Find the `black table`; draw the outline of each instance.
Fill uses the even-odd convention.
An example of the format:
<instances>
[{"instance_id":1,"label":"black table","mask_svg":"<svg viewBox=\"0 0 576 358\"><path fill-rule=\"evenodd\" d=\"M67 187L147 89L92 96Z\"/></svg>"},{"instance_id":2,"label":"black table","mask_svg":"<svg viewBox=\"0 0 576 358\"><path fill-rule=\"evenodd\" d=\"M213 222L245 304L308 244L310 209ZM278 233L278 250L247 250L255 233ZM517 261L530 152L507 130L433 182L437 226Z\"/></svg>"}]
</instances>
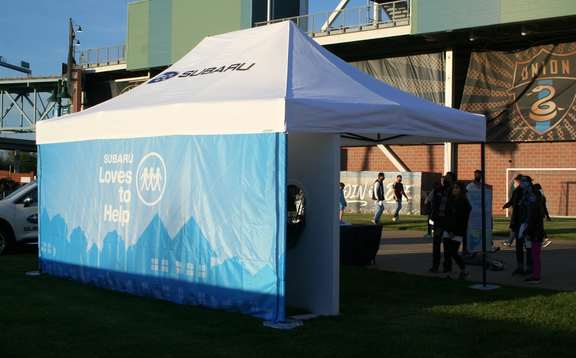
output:
<instances>
[{"instance_id":1,"label":"black table","mask_svg":"<svg viewBox=\"0 0 576 358\"><path fill-rule=\"evenodd\" d=\"M340 263L348 265L367 266L375 263L375 258L379 249L382 229L382 225L340 225Z\"/></svg>"}]
</instances>

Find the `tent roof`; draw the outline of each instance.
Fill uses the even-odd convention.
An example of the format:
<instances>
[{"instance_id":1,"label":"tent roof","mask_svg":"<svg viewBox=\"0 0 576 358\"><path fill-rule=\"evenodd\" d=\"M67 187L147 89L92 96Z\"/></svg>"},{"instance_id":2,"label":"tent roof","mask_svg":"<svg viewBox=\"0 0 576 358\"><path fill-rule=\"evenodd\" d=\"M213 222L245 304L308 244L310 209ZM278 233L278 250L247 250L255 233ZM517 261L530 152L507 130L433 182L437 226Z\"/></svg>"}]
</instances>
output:
<instances>
[{"instance_id":1,"label":"tent roof","mask_svg":"<svg viewBox=\"0 0 576 358\"><path fill-rule=\"evenodd\" d=\"M37 123L37 144L100 139L131 138L173 135L230 134L273 132L301 132L342 133L342 145L393 144L424 143L450 141L466 141L479 142L485 140L485 117L435 104L399 90L380 81L351 66L317 44L291 21L266 26L247 29L206 38L186 56L155 78L126 93L85 111Z\"/></svg>"}]
</instances>

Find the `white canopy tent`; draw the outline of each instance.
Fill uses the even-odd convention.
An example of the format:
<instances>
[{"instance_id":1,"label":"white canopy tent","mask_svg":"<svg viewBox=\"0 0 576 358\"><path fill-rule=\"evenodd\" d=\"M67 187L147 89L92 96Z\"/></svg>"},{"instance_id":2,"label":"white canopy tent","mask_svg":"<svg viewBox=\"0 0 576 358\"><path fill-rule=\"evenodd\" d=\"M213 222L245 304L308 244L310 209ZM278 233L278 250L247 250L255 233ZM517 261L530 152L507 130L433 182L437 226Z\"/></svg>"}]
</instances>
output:
<instances>
[{"instance_id":1,"label":"white canopy tent","mask_svg":"<svg viewBox=\"0 0 576 358\"><path fill-rule=\"evenodd\" d=\"M45 209L47 218L64 217L69 231L83 226L78 214L70 215L69 223L64 214L50 209L65 206L47 193L42 194L42 184L57 190L42 164L43 156L49 159L71 149L57 147L65 143L99 143L142 139L264 134L277 133L287 135L287 152L279 151L280 156L287 154L286 175L275 178L279 187L295 184L304 189L307 202L307 227L297 247L286 253L286 297L288 304L306 308L317 314L337 314L339 309L339 258L337 205L340 164L340 147L356 145L458 142L481 142L485 140L485 122L484 117L437 105L401 91L377 80L339 59L313 41L291 21L206 38L187 55L157 77L125 94L82 112L37 123L40 164L41 210ZM153 212L164 223L172 221L168 231L173 238L190 217L195 219L202 233L221 234L217 222L199 219L200 215L193 206L180 222L174 219L173 210ZM97 227L92 230L100 236L116 229ZM103 241L87 235L89 244L94 241L102 251ZM279 191L275 200L280 203L285 200L285 191ZM207 205L197 210L207 215L213 207ZM230 151L218 161L224 163L234 151ZM79 177L70 183L85 183L88 179ZM136 237L125 244L127 248L140 240ZM217 266L222 259L218 256L210 265ZM223 244L211 242L215 252ZM283 295L284 282L281 276L278 281ZM98 201L98 195L80 201ZM278 231L285 230L285 223L276 225ZM213 164L204 163L201 172ZM270 250L284 251L281 245ZM87 159L71 159L81 164ZM222 242L231 238L222 234ZM204 191L198 198L207 196ZM101 188L95 185L93 192ZM43 234L41 218L41 240Z\"/></svg>"},{"instance_id":2,"label":"white canopy tent","mask_svg":"<svg viewBox=\"0 0 576 358\"><path fill-rule=\"evenodd\" d=\"M336 57L316 43L290 21L263 27L248 29L206 38L188 54L152 81L125 94L80 113L43 122L38 125L37 144L55 143L64 141L176 135L234 134L273 132L337 133L353 133L377 143L396 144L459 141L481 142L485 137L485 120L480 116L438 105L404 92L377 80ZM355 140L346 135L341 145L367 145L361 138Z\"/></svg>"}]
</instances>

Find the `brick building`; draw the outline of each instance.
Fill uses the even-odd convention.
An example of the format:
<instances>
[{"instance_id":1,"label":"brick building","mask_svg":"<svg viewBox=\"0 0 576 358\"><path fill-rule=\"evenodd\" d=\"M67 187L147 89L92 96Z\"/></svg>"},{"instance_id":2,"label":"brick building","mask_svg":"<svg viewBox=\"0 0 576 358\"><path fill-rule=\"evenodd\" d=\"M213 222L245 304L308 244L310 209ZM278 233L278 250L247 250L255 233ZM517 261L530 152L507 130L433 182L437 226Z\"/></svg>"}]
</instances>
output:
<instances>
[{"instance_id":1,"label":"brick building","mask_svg":"<svg viewBox=\"0 0 576 358\"><path fill-rule=\"evenodd\" d=\"M535 142L531 143L505 143L487 144L485 149L486 157L486 183L493 186L493 214L505 214L501 207L507 201L507 190L514 176L519 173L531 176L535 183L541 183L547 199L547 206L551 216L576 216L576 142ZM444 145L421 145L407 146L391 146L392 150L399 156L410 171L416 171L442 173L444 169ZM355 147L343 148L341 152L341 171L397 171L393 164L377 146L371 147ZM481 167L481 144L459 144L457 148L457 175L460 180L468 181L473 179L473 171Z\"/></svg>"}]
</instances>

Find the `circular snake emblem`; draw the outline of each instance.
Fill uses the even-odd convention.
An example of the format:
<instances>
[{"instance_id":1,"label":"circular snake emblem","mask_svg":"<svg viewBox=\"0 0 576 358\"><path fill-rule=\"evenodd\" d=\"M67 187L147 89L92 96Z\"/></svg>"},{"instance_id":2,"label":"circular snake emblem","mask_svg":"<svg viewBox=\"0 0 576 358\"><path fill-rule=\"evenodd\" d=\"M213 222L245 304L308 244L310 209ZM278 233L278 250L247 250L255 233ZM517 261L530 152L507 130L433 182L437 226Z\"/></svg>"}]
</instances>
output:
<instances>
[{"instance_id":1,"label":"circular snake emblem","mask_svg":"<svg viewBox=\"0 0 576 358\"><path fill-rule=\"evenodd\" d=\"M552 100L555 94L555 90L553 86L549 85L540 85L531 90L533 91L529 93L528 92L527 96L531 95L535 93L540 93L544 91L548 91L548 94L536 101L532 106L529 115L531 119L537 122L544 122L552 120L557 114L559 110L564 110L564 108L558 108L555 102Z\"/></svg>"}]
</instances>

